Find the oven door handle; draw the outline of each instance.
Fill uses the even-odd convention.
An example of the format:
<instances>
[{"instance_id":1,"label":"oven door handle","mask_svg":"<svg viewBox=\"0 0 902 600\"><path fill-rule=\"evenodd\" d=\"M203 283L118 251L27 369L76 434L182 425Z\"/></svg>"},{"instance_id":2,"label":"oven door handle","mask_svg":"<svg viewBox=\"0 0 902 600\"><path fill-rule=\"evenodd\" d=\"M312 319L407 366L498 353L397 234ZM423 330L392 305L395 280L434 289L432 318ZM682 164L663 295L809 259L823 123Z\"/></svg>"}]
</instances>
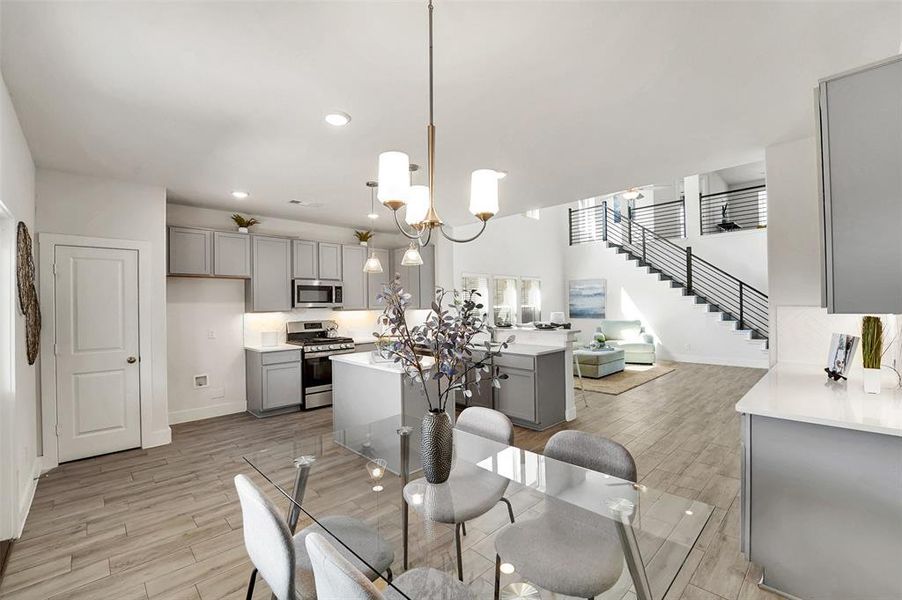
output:
<instances>
[{"instance_id":1,"label":"oven door handle","mask_svg":"<svg viewBox=\"0 0 902 600\"><path fill-rule=\"evenodd\" d=\"M347 349L343 350L333 350L318 352L308 353L304 353L303 357L305 360L309 358L320 358L329 356L333 355L353 353L357 350L354 349Z\"/></svg>"}]
</instances>

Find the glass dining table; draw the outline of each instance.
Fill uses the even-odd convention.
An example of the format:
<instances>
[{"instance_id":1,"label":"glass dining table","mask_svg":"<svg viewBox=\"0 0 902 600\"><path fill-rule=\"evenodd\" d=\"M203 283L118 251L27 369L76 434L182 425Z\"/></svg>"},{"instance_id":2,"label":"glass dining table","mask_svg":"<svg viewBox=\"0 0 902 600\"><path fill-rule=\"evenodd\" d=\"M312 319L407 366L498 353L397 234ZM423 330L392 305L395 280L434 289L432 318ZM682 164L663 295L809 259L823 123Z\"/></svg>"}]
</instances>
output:
<instances>
[{"instance_id":1,"label":"glass dining table","mask_svg":"<svg viewBox=\"0 0 902 600\"><path fill-rule=\"evenodd\" d=\"M508 505L502 502L463 524L460 546L455 544L456 526L432 517L441 505L464 504L481 493L477 477L451 477L447 483L434 485L421 478L420 421L399 415L370 421L362 419L355 426L327 433L302 431L259 443L243 457L267 495L288 507L286 517L293 534L311 526L327 531L329 542L381 577L375 583L391 596L416 600L420 594L401 573L428 566L456 579L460 573L473 598L505 598L568 598L553 583L569 577L568 569L590 569L600 561L608 566L606 590L594 597L606 600L663 600L712 513L712 506L657 490L455 429L453 470L469 470L502 480ZM378 542L383 565L371 564L374 540L334 525L344 516L365 524ZM536 540L499 556L496 543L508 527L518 527L519 540ZM535 575L537 567L549 571L548 577Z\"/></svg>"}]
</instances>

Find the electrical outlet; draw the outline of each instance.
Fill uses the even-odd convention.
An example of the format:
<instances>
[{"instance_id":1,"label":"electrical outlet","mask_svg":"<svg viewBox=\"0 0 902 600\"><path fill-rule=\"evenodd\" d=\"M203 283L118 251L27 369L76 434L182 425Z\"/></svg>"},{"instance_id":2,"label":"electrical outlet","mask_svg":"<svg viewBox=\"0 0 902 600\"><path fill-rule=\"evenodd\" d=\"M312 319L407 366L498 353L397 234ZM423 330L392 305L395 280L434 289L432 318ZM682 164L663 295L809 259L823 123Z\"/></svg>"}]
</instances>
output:
<instances>
[{"instance_id":1,"label":"electrical outlet","mask_svg":"<svg viewBox=\"0 0 902 600\"><path fill-rule=\"evenodd\" d=\"M208 339L216 339L216 334L215 330L211 329L209 331L208 329L207 335Z\"/></svg>"}]
</instances>

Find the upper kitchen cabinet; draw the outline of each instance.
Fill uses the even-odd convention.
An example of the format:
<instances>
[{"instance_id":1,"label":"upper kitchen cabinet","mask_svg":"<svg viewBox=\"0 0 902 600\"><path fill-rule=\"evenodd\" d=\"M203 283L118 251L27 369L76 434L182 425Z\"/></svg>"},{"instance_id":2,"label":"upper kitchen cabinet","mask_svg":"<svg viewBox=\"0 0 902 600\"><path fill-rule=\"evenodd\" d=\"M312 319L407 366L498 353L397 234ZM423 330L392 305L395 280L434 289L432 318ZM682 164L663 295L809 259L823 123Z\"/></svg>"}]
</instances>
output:
<instances>
[{"instance_id":1,"label":"upper kitchen cabinet","mask_svg":"<svg viewBox=\"0 0 902 600\"><path fill-rule=\"evenodd\" d=\"M317 243L312 241L300 240L292 240L293 264L293 277L299 279L317 279L318 260L317 257Z\"/></svg>"},{"instance_id":2,"label":"upper kitchen cabinet","mask_svg":"<svg viewBox=\"0 0 902 600\"><path fill-rule=\"evenodd\" d=\"M292 247L293 261L292 274L295 279L328 280L342 280L342 246L336 243L318 242L303 240L292 240Z\"/></svg>"},{"instance_id":3,"label":"upper kitchen cabinet","mask_svg":"<svg viewBox=\"0 0 902 600\"><path fill-rule=\"evenodd\" d=\"M251 237L247 234L223 232L213 232L213 245L214 275L222 277L251 278Z\"/></svg>"},{"instance_id":4,"label":"upper kitchen cabinet","mask_svg":"<svg viewBox=\"0 0 902 600\"><path fill-rule=\"evenodd\" d=\"M169 227L168 252L169 257L168 274L175 275L211 276L213 272L213 232L208 230L180 227Z\"/></svg>"},{"instance_id":5,"label":"upper kitchen cabinet","mask_svg":"<svg viewBox=\"0 0 902 600\"><path fill-rule=\"evenodd\" d=\"M899 243L899 232L902 228L902 94L902 56L822 80L819 87L822 213L824 266L824 302L830 313L902 313L902 247Z\"/></svg>"},{"instance_id":6,"label":"upper kitchen cabinet","mask_svg":"<svg viewBox=\"0 0 902 600\"><path fill-rule=\"evenodd\" d=\"M378 297L383 291L384 285L388 283L393 271L391 266L390 251L383 249L372 249L372 251L379 260L383 268L383 273L371 273L367 274L367 284L368 288L367 299L367 307L371 309L384 309L384 304L378 301Z\"/></svg>"},{"instance_id":7,"label":"upper kitchen cabinet","mask_svg":"<svg viewBox=\"0 0 902 600\"><path fill-rule=\"evenodd\" d=\"M367 258L367 247L359 245L346 245L341 248L343 279L343 309L367 309L367 295L368 287L367 274L363 270L364 264Z\"/></svg>"},{"instance_id":8,"label":"upper kitchen cabinet","mask_svg":"<svg viewBox=\"0 0 902 600\"><path fill-rule=\"evenodd\" d=\"M318 279L323 280L342 280L342 245L335 243L318 242Z\"/></svg>"},{"instance_id":9,"label":"upper kitchen cabinet","mask_svg":"<svg viewBox=\"0 0 902 600\"><path fill-rule=\"evenodd\" d=\"M431 307L434 298L435 282L435 246L428 245L418 249L424 264L417 266L406 266L400 265L407 247L393 250L392 255L392 270L390 277L397 273L401 276L401 287L412 296L410 308L416 308L427 309Z\"/></svg>"},{"instance_id":10,"label":"upper kitchen cabinet","mask_svg":"<svg viewBox=\"0 0 902 600\"><path fill-rule=\"evenodd\" d=\"M261 236L251 236L251 258L254 277L246 284L246 310L253 312L287 311L292 308L291 285L292 271L291 260L292 248L291 239Z\"/></svg>"}]
</instances>

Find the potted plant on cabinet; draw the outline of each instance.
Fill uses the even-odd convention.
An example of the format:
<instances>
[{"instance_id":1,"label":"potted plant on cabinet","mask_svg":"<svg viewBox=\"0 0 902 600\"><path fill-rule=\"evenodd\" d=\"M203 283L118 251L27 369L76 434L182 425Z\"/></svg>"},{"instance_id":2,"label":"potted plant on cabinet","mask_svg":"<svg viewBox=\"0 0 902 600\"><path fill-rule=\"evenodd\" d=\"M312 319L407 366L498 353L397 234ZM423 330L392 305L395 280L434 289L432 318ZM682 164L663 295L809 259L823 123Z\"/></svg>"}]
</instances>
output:
<instances>
[{"instance_id":1,"label":"potted plant on cabinet","mask_svg":"<svg viewBox=\"0 0 902 600\"><path fill-rule=\"evenodd\" d=\"M239 233L248 233L250 227L260 223L258 219L252 217L248 218L236 213L231 216L232 221L237 225Z\"/></svg>"},{"instance_id":2,"label":"potted plant on cabinet","mask_svg":"<svg viewBox=\"0 0 902 600\"><path fill-rule=\"evenodd\" d=\"M360 245L364 246L368 246L368 241L373 238L375 232L371 231L355 231L354 235L359 241Z\"/></svg>"},{"instance_id":3,"label":"potted plant on cabinet","mask_svg":"<svg viewBox=\"0 0 902 600\"><path fill-rule=\"evenodd\" d=\"M476 302L480 294L475 290L449 292L437 287L430 313L422 325L408 326L405 310L410 306L411 295L402 289L399 274L392 280L378 297L386 306L383 316L387 321L389 332L393 337L385 352L404 369L405 377L415 385L420 386L427 405L427 412L422 421L422 455L425 477L429 483L444 483L450 475L453 446L453 433L450 419L446 411L449 401L458 392L467 397L473 396L471 388L484 379L491 379L493 387L500 388L501 381L508 376L499 372L492 361L514 340L513 335L500 345L487 342L478 345L473 341L479 334L490 334L482 311L483 305ZM478 360L474 360L473 349L483 354Z\"/></svg>"},{"instance_id":4,"label":"potted plant on cabinet","mask_svg":"<svg viewBox=\"0 0 902 600\"><path fill-rule=\"evenodd\" d=\"M879 317L873 316L863 316L862 321L862 335L863 377L864 389L866 393L879 394L881 387L881 361L883 350L883 324Z\"/></svg>"}]
</instances>

